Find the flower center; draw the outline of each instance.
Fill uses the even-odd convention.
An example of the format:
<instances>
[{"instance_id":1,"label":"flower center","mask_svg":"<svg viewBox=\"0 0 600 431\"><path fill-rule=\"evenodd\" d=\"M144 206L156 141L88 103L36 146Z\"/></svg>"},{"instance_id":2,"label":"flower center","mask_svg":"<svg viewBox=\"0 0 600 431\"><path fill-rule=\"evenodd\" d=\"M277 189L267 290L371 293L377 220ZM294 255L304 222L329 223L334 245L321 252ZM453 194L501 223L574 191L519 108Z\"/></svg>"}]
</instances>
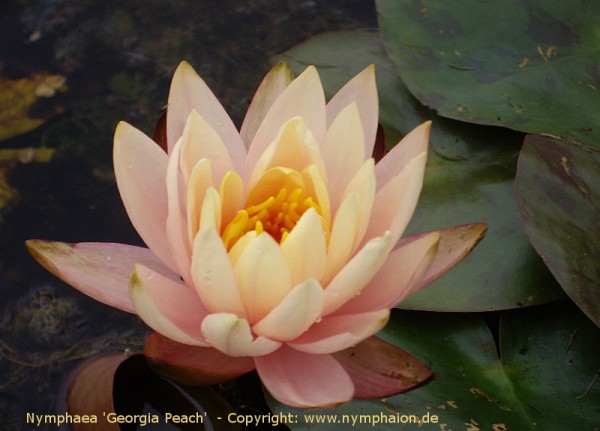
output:
<instances>
[{"instance_id":1,"label":"flower center","mask_svg":"<svg viewBox=\"0 0 600 431\"><path fill-rule=\"evenodd\" d=\"M322 215L321 208L303 188L296 188L290 191L286 188L281 188L275 196L271 196L259 203L238 211L236 215L225 228L222 235L225 246L229 249L244 235L250 231L254 231L258 234L265 232L272 236L278 243L282 244L301 217L309 208L314 208L321 217Z\"/></svg>"}]
</instances>

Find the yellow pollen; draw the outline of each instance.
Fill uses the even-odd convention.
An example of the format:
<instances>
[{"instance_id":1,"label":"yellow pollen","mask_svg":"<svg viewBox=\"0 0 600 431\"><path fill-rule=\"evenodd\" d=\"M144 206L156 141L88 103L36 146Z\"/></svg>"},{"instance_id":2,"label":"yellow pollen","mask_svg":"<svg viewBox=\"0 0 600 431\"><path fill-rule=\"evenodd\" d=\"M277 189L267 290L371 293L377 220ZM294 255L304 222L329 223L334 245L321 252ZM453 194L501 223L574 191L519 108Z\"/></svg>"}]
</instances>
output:
<instances>
[{"instance_id":1,"label":"yellow pollen","mask_svg":"<svg viewBox=\"0 0 600 431\"><path fill-rule=\"evenodd\" d=\"M222 236L225 246L229 249L247 232L254 231L258 234L267 233L282 245L305 211L313 207L322 218L322 212L320 207L310 196L306 196L306 191L301 188L296 188L289 193L285 187L278 191L276 196L271 196L259 204L251 205L239 211L222 232Z\"/></svg>"}]
</instances>

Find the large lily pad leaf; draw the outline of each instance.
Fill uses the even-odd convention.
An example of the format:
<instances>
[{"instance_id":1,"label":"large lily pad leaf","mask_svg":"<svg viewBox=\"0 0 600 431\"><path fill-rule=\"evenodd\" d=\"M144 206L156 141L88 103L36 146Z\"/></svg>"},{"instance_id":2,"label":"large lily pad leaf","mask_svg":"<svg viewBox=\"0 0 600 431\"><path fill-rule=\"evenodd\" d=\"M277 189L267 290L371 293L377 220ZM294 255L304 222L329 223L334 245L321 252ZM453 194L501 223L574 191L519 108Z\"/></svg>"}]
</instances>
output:
<instances>
[{"instance_id":1,"label":"large lily pad leaf","mask_svg":"<svg viewBox=\"0 0 600 431\"><path fill-rule=\"evenodd\" d=\"M544 132L569 136L592 145L600 144L600 125L597 114L600 110L600 45L598 39L598 21L600 17L600 2L584 0L565 1L557 0L456 1L452 2L415 0L410 1L376 0L381 34L393 62L410 91L424 104L431 107L443 116L481 124L500 125L527 132Z\"/></svg>"},{"instance_id":2,"label":"large lily pad leaf","mask_svg":"<svg viewBox=\"0 0 600 431\"><path fill-rule=\"evenodd\" d=\"M600 151L574 142L538 136L528 136L519 159L516 186L518 204L525 228L533 244L565 291L596 324L600 327Z\"/></svg>"},{"instance_id":3,"label":"large lily pad leaf","mask_svg":"<svg viewBox=\"0 0 600 431\"><path fill-rule=\"evenodd\" d=\"M549 306L506 312L500 318L500 341L498 347L488 327L480 316L439 313L396 312L381 336L414 354L429 365L436 374L435 380L410 392L383 399L354 401L336 409L324 409L305 412L283 406L271 400L275 412L294 413L298 419L298 424L287 424L294 430L347 430L353 420L363 420L356 429L372 428L374 419L380 421L374 427L379 430L396 430L401 427L430 430L564 431L568 429L597 430L600 423L600 385L598 381L600 349L600 331L570 303L562 302ZM409 420L422 420L421 428L415 423ZM316 423L317 416L323 423Z\"/></svg>"},{"instance_id":4,"label":"large lily pad leaf","mask_svg":"<svg viewBox=\"0 0 600 431\"><path fill-rule=\"evenodd\" d=\"M541 303L564 295L531 246L518 218L513 196L513 182L522 135L505 130L467 124L442 118L423 106L411 96L397 76L376 33L358 33L340 32L318 36L292 49L278 58L287 61L297 74L311 63L317 66L328 96L334 94L344 83L370 63L375 63L380 100L380 118L393 142L419 124L427 120L433 120L429 159L425 177L425 185L416 211L407 233L415 233L468 223L483 222L489 225L486 237L466 260L427 288L411 296L401 304L404 308L449 311L497 310Z\"/></svg>"}]
</instances>

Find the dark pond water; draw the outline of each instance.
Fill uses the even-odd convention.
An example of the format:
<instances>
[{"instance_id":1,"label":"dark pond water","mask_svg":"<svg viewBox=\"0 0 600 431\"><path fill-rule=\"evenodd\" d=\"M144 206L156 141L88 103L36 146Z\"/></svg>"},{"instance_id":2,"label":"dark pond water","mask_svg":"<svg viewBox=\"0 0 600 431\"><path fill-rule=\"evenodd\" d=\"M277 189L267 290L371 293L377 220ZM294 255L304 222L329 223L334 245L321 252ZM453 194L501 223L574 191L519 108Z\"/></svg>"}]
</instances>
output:
<instances>
[{"instance_id":1,"label":"dark pond water","mask_svg":"<svg viewBox=\"0 0 600 431\"><path fill-rule=\"evenodd\" d=\"M23 242L33 237L71 242L106 241L140 244L140 240L127 219L114 182L111 159L113 130L118 120L126 120L149 134L166 100L170 77L177 64L185 58L195 67L239 124L258 83L270 66L269 58L320 32L344 29L359 30L377 27L374 5L368 0L319 1L225 0L106 1L88 0L14 0L0 3L0 242L0 426L0 430L57 429L54 425L39 426L25 424L26 413L57 414L64 399L64 382L82 360L101 353L140 349L149 330L134 316L111 309L81 295L46 272L27 254ZM252 376L217 388L239 412L262 412L265 408L257 380ZM12 93L15 88L40 96L33 103Z\"/></svg>"}]
</instances>

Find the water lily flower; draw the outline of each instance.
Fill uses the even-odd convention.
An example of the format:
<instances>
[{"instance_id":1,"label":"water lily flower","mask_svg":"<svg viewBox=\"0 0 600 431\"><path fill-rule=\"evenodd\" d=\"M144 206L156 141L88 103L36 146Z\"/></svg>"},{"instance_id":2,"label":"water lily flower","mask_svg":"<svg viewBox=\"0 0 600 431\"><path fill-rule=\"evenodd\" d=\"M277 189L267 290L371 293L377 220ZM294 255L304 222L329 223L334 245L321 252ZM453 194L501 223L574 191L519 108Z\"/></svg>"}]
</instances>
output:
<instances>
[{"instance_id":1,"label":"water lily flower","mask_svg":"<svg viewBox=\"0 0 600 431\"><path fill-rule=\"evenodd\" d=\"M146 353L174 375L212 383L255 369L269 392L282 403L303 407L336 405L358 397L385 396L403 389L397 372L384 379L386 367L404 367L397 363L399 350L373 336L387 323L391 309L405 297L439 277L466 256L486 230L483 224L468 225L402 238L421 192L431 123L422 124L407 135L377 165L372 157L378 121L378 100L373 65L350 80L327 104L317 70L311 66L294 79L287 64L276 64L260 84L239 132L213 93L187 62L176 69L170 90L166 122L166 152L142 132L122 121L117 127L114 139L114 166L118 188L131 221L148 248L119 244L97 243L69 244L37 240L27 242L32 255L55 275L95 299L140 316L157 334L148 340ZM412 384L430 375L417 366Z\"/></svg>"}]
</instances>

